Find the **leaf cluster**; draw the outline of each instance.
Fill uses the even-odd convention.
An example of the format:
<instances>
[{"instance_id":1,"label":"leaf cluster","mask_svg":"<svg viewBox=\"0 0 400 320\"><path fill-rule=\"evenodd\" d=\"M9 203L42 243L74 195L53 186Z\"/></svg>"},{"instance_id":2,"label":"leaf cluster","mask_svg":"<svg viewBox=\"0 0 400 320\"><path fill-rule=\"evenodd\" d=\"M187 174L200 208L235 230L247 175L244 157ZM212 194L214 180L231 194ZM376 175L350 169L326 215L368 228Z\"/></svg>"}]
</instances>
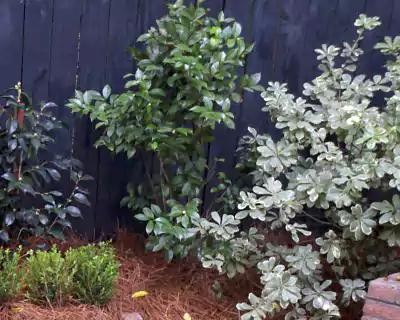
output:
<instances>
[{"instance_id":1,"label":"leaf cluster","mask_svg":"<svg viewBox=\"0 0 400 320\"><path fill-rule=\"evenodd\" d=\"M98 244L92 244L74 249L70 249L64 254L54 247L49 251L41 251L31 252L25 264L27 271L26 279L27 289L26 295L28 299L36 303L43 304L57 304L61 305L73 298L82 303L94 305L105 305L113 295L116 280L119 274L118 271L120 265L116 258L114 250L109 243L100 243Z\"/></svg>"},{"instance_id":2,"label":"leaf cluster","mask_svg":"<svg viewBox=\"0 0 400 320\"><path fill-rule=\"evenodd\" d=\"M4 105L0 106L0 115L3 119L5 124L0 130L0 216L2 223L0 237L1 241L8 241L11 236L19 236L25 231L32 233L37 236L48 234L58 238L63 238L63 229L71 227L70 217L81 217L81 211L76 203L88 205L87 192L81 185L84 180L90 180L90 177L82 173L82 165L79 161L63 156L54 150L54 134L60 131L66 130L65 126L55 118L51 110L57 106L53 103L42 104L38 107L34 106L30 98L23 92L21 102L12 90L11 90L0 96L0 99L4 101ZM71 191L61 192L57 184L62 178L63 172L69 174L74 186ZM22 109L24 113L23 122L18 121L18 113Z\"/></svg>"},{"instance_id":3,"label":"leaf cluster","mask_svg":"<svg viewBox=\"0 0 400 320\"><path fill-rule=\"evenodd\" d=\"M385 41L374 46L388 57L385 66L385 74L369 77L357 73L358 63L363 54L360 44L365 32L380 25L379 18L360 15L355 24L357 28L357 39L340 47L325 44L316 51L321 74L309 83L304 84L303 96L297 97L289 93L286 84L271 83L262 94L266 105L263 109L282 132L282 138L275 140L267 134L260 134L252 127L240 145L241 159L250 164L253 187L239 192L241 197L236 215L230 219L215 216L215 223L199 222L204 231L222 244L202 257L204 267L213 267L230 276L255 266L261 274L262 292L258 296L250 292L248 303L238 304L238 309L243 311L242 319L263 319L282 309L287 309L286 319L334 319L340 317L339 304L348 306L365 298L365 281L397 271L400 264L396 249L400 243L399 215L400 201L398 194L400 190L400 122L399 83L400 47L398 38L385 37ZM280 245L274 245L260 239L268 233L287 232L293 241ZM258 227L245 232L238 231L250 223ZM341 285L342 293L332 290L333 284ZM229 221L230 225L225 228L224 221Z\"/></svg>"},{"instance_id":4,"label":"leaf cluster","mask_svg":"<svg viewBox=\"0 0 400 320\"><path fill-rule=\"evenodd\" d=\"M259 84L260 74L237 76L254 45L247 45L242 36L242 27L233 19L225 17L223 12L215 19L207 16L207 10L201 6L201 1L196 5L184 6L182 0L168 5L169 11L165 17L157 21L157 25L137 39L145 48L141 50L131 49L137 68L135 74L127 75L126 91L120 94L114 94L108 85L100 93L92 90L84 92L77 91L75 97L69 101L68 107L74 112L89 116L103 132L96 145L103 145L117 154L123 152L130 158L136 155L145 167L146 180L140 184L131 184L128 188L129 195L121 201L136 213L138 220L146 222L146 231L150 235L147 247L154 251L164 250L167 259L186 256L192 247L197 246L199 231L197 226L202 204L203 191L216 174L217 165L222 159L208 159L206 152L208 143L214 139L213 132L217 125L233 129L235 125L231 105L241 102L243 91L259 91L263 89ZM234 210L234 200L237 190L222 172L216 176L220 183L212 189L215 203L228 210ZM207 215L212 211L208 208L203 208Z\"/></svg>"},{"instance_id":5,"label":"leaf cluster","mask_svg":"<svg viewBox=\"0 0 400 320\"><path fill-rule=\"evenodd\" d=\"M72 289L74 298L84 304L99 305L104 305L109 301L113 294L116 280L119 274L118 271L120 265L116 258L114 250L108 243L101 243L97 244L92 244L75 249L70 249L66 254L66 263L69 270L75 270L73 277L73 284Z\"/></svg>"}]
</instances>

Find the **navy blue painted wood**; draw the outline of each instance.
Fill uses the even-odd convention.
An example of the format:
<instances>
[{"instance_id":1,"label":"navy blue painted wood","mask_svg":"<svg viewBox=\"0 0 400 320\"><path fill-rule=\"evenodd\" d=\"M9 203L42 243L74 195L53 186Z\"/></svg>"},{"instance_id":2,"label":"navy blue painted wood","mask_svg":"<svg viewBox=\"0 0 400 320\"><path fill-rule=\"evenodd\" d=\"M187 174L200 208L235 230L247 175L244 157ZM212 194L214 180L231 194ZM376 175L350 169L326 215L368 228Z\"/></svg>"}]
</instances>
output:
<instances>
[{"instance_id":1,"label":"navy blue painted wood","mask_svg":"<svg viewBox=\"0 0 400 320\"><path fill-rule=\"evenodd\" d=\"M203 4L203 6L209 8L209 15L215 18L216 18L221 11L223 11L224 1L222 0L206 0Z\"/></svg>"},{"instance_id":2,"label":"navy blue painted wood","mask_svg":"<svg viewBox=\"0 0 400 320\"><path fill-rule=\"evenodd\" d=\"M254 0L246 1L226 0L225 3L224 12L226 17L231 17L235 18L238 23L242 26L242 35L248 45L254 42L252 34L253 15L254 7ZM238 130L233 131L229 130L225 130L229 135L226 140L224 144L225 148L228 148L228 155L234 152L236 148L238 139L242 135L240 135ZM244 106L243 104L232 103L231 110L235 114L235 119L236 127L240 127L240 121ZM231 171L233 167L235 162L235 157L228 157L225 162L226 166ZM243 76L243 68L238 69L238 77ZM247 65L245 65L244 69L247 69Z\"/></svg>"},{"instance_id":3,"label":"navy blue painted wood","mask_svg":"<svg viewBox=\"0 0 400 320\"><path fill-rule=\"evenodd\" d=\"M92 89L101 91L105 84L107 57L107 51L109 28L109 18L111 6L111 0L104 0L100 3L95 2L88 0L84 0L82 11L79 52L78 89L82 91ZM89 200L93 205L88 208L82 208L85 222L82 227L78 224L78 230L89 238L95 238L95 226L98 209L97 191L98 191L99 150L94 148L94 144L101 133L94 130L94 126L88 117L81 118L75 115L74 124L74 137L73 156L83 162L86 173L92 176L96 182L88 182L85 187L90 191ZM88 224L92 227L87 228Z\"/></svg>"},{"instance_id":4,"label":"navy blue painted wood","mask_svg":"<svg viewBox=\"0 0 400 320\"><path fill-rule=\"evenodd\" d=\"M121 92L124 88L124 75L133 71L133 62L127 50L127 48L133 45L138 35L137 24L140 8L139 10L140 0L128 1L130 0L118 1L113 0L111 4L109 20L109 29L107 37L106 35L107 45L106 78L104 84L108 83L111 85L113 92ZM123 154L116 156L112 155L106 148L102 147L99 150L97 191L95 221L96 237L101 237L106 236L115 229L118 224L118 215L120 211L120 201L123 196L126 186L125 179L126 169L128 162Z\"/></svg>"},{"instance_id":5,"label":"navy blue painted wood","mask_svg":"<svg viewBox=\"0 0 400 320\"><path fill-rule=\"evenodd\" d=\"M364 73L368 75L379 73L384 73L385 70L382 67L385 60L385 57L372 47L378 42L383 41L384 36L395 36L399 34L400 26L392 25L392 18L395 4L398 0L381 0L378 2L371 0L366 0L365 9L365 13L369 16L378 16L383 24L372 32L367 32L361 46L365 51L366 55L362 59L360 63L360 72Z\"/></svg>"},{"instance_id":6,"label":"navy blue painted wood","mask_svg":"<svg viewBox=\"0 0 400 320\"><path fill-rule=\"evenodd\" d=\"M315 52L315 48L320 48L325 43L330 43L328 35L330 31L336 25L335 22L337 17L334 14L338 7L338 0L328 1L311 0L309 8L308 19L306 25L306 35L304 41L304 49L302 52L298 82L298 90L301 94L303 84L308 81L310 81L320 73L317 68L318 64L316 59L317 55Z\"/></svg>"},{"instance_id":7,"label":"navy blue painted wood","mask_svg":"<svg viewBox=\"0 0 400 320\"><path fill-rule=\"evenodd\" d=\"M53 0L26 0L24 27L24 49L23 58L24 64L22 80L24 90L32 97L35 103L39 103L48 100L51 50L53 13Z\"/></svg>"},{"instance_id":8,"label":"navy blue painted wood","mask_svg":"<svg viewBox=\"0 0 400 320\"><path fill-rule=\"evenodd\" d=\"M313 32L313 30L308 30L307 25L309 17L309 12L310 0L304 1L303 5L299 7L297 0L284 0L282 5L280 15L281 21L279 28L277 50L272 80L288 84L290 91L296 94L301 93L301 87L299 86L298 79L300 71L300 66L304 57L303 53L305 46L305 40L307 32Z\"/></svg>"},{"instance_id":9,"label":"navy blue painted wood","mask_svg":"<svg viewBox=\"0 0 400 320\"><path fill-rule=\"evenodd\" d=\"M165 1L159 0L150 2L144 1L125 1L126 4L114 1L111 10L110 23L108 63L107 64L107 81L116 85L112 86L117 90L121 90L124 84L123 75L132 72L135 67L133 62L127 51L127 47L141 46L135 42L137 38L155 24L156 19L162 18L166 11L166 6ZM143 174L142 164L136 159L130 161L126 160L125 155L111 156L107 150L102 149L100 153L99 180L98 197L97 196L98 208L96 219L96 226L100 227L105 235L114 229L118 220L129 220L126 210L121 210L119 203L121 199L126 193L126 184L131 181L139 178L138 174ZM134 174L135 178L130 179ZM120 214L125 213L125 216Z\"/></svg>"},{"instance_id":10,"label":"navy blue painted wood","mask_svg":"<svg viewBox=\"0 0 400 320\"><path fill-rule=\"evenodd\" d=\"M222 126L217 125L215 132L214 131L215 144L210 143L206 143L204 148L205 152L205 156L207 159L207 164L208 168L204 172L204 179L207 179L210 174L209 169L213 167L215 163L215 158L222 158L222 156L217 153L219 146L217 141L224 141L224 137L228 130ZM209 186L205 186L202 192L202 198L203 202L202 209L205 213L212 206L213 196L210 191L210 189L218 184L215 175L208 185ZM204 3L204 6L208 8L207 16L217 19L220 13L225 10L224 6L225 4L223 0L209 0ZM222 164L218 164L215 171L226 171L226 169Z\"/></svg>"},{"instance_id":11,"label":"navy blue painted wood","mask_svg":"<svg viewBox=\"0 0 400 320\"><path fill-rule=\"evenodd\" d=\"M4 90L14 86L17 82L21 80L22 57L23 47L23 36L24 14L24 3L20 1L10 0L0 1L0 70L1 74L0 81L0 92L3 92Z\"/></svg>"},{"instance_id":12,"label":"navy blue painted wood","mask_svg":"<svg viewBox=\"0 0 400 320\"><path fill-rule=\"evenodd\" d=\"M58 106L55 111L56 117L64 122L68 125L69 130L58 131L54 133L55 144L52 147L52 151L67 158L73 157L72 141L74 132L73 123L73 118L71 112L65 106L66 101L73 96L76 84L78 53L78 43L80 28L80 23L82 4L82 0L70 0L66 1L60 0L54 0L54 9L52 29L51 48L49 75L49 88L48 99L56 103ZM57 188L67 196L72 192L74 185L69 176L69 172L62 172L62 181L55 186L47 186ZM79 221L76 225L83 225L87 222ZM89 222L87 226L90 231L92 227Z\"/></svg>"},{"instance_id":13,"label":"navy blue painted wood","mask_svg":"<svg viewBox=\"0 0 400 320\"><path fill-rule=\"evenodd\" d=\"M74 93L76 81L78 54L78 41L80 29L80 24L82 1L78 0L71 0L67 1L59 0L54 0L54 16L52 29L52 42L50 68L49 91L49 99L59 105L57 112L57 117L66 123L72 128L72 116L68 108L64 107L65 103ZM57 140L56 149L60 152L66 155L71 155L71 143L72 129L69 135L65 134L57 135Z\"/></svg>"},{"instance_id":14,"label":"navy blue painted wood","mask_svg":"<svg viewBox=\"0 0 400 320\"><path fill-rule=\"evenodd\" d=\"M250 55L246 67L246 73L251 74L262 72L261 84L266 86L268 82L273 79L273 70L276 56L278 41L277 31L279 30L281 21L281 12L282 0L256 0L254 6L252 28L252 39L255 43L254 51ZM259 93L245 93L242 113L237 127L238 135L242 136L247 133L248 126L252 126L258 130L266 130L274 132L273 126L269 122L268 115L261 111L261 107L263 103Z\"/></svg>"},{"instance_id":15,"label":"navy blue painted wood","mask_svg":"<svg viewBox=\"0 0 400 320\"><path fill-rule=\"evenodd\" d=\"M23 24L24 30L22 62L23 60L22 79L23 90L31 96L36 107L48 100L51 48L53 13L53 0L25 0L25 11ZM24 206L30 207L36 204L42 204L39 199L30 198L24 200ZM47 159L48 155L46 151L41 153L40 158Z\"/></svg>"}]
</instances>

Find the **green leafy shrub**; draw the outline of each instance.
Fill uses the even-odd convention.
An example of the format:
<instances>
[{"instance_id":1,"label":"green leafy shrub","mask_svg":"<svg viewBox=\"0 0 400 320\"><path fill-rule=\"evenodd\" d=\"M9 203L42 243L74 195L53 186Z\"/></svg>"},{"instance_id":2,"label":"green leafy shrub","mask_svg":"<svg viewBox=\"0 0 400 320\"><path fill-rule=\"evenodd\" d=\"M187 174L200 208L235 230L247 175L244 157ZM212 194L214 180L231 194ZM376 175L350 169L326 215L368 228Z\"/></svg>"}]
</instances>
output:
<instances>
[{"instance_id":1,"label":"green leafy shrub","mask_svg":"<svg viewBox=\"0 0 400 320\"><path fill-rule=\"evenodd\" d=\"M271 83L262 95L266 104L264 108L284 136L277 141L249 127L250 134L242 142L243 159L252 163L253 188L240 191L239 212L234 216L222 216L214 212L212 224L206 220L200 222L201 233L215 236L215 249L202 257L204 267L213 267L232 276L250 267L256 267L260 274L262 289L259 295L250 292L248 303L241 303L236 307L243 312L242 319L264 319L282 309L286 310L286 319L334 319L340 317L339 304L346 306L364 299L367 281L399 270L398 248L400 244L400 97L400 37L388 38L374 47L389 57L385 66L386 74L369 77L356 73L358 62L363 53L359 45L366 30L372 30L380 24L379 19L360 15L356 22L358 38L352 43L344 43L342 48L325 45L316 50L322 73L310 83L304 84L304 98L290 95L285 84ZM292 241L278 245L263 241L263 235L283 232L290 234ZM250 224L258 227L240 233L240 228ZM315 224L309 231L309 223Z\"/></svg>"},{"instance_id":2,"label":"green leafy shrub","mask_svg":"<svg viewBox=\"0 0 400 320\"><path fill-rule=\"evenodd\" d=\"M69 269L74 270L73 283L73 296L82 303L96 305L105 305L110 299L114 292L115 282L119 274L118 271L120 265L116 258L114 250L108 243L101 243L99 244L93 244L81 247L77 249L70 249L66 254L66 261Z\"/></svg>"},{"instance_id":3,"label":"green leafy shrub","mask_svg":"<svg viewBox=\"0 0 400 320\"><path fill-rule=\"evenodd\" d=\"M17 296L21 291L22 286L23 282L23 277L21 273L22 272L18 272L18 268L20 259L20 249L13 252L9 249L0 249L0 302L4 302Z\"/></svg>"},{"instance_id":4,"label":"green leafy shrub","mask_svg":"<svg viewBox=\"0 0 400 320\"><path fill-rule=\"evenodd\" d=\"M0 106L0 116L5 120L6 126L0 128L0 165L2 173L0 177L0 217L2 224L0 231L0 240L7 242L10 236L18 236L23 231L28 231L37 236L48 234L58 238L63 238L63 229L71 227L68 217L81 217L80 209L74 203L88 204L87 191L82 188L82 182L91 178L81 172L82 166L79 161L67 158L53 152L52 144L55 142L53 136L54 132L65 129L62 123L53 116L50 110L57 106L53 103L43 104L39 107L34 106L30 98L17 86L16 90L12 89L1 95L0 99L5 104ZM64 194L55 188L55 182L60 180L62 171L70 173L70 178L74 181L74 186L69 194ZM18 120L18 116L21 111L25 112L22 124ZM30 197L35 197L35 201L24 201ZM37 205L31 207L28 203L36 203ZM47 160L42 160L45 151Z\"/></svg>"},{"instance_id":5,"label":"green leafy shrub","mask_svg":"<svg viewBox=\"0 0 400 320\"><path fill-rule=\"evenodd\" d=\"M73 280L76 269L72 267L68 268L65 259L59 251L54 246L51 251L37 251L30 256L27 261L27 266L28 270L26 279L27 285L27 298L35 303L46 304L57 304L61 305L67 301L73 288Z\"/></svg>"},{"instance_id":6,"label":"green leafy shrub","mask_svg":"<svg viewBox=\"0 0 400 320\"><path fill-rule=\"evenodd\" d=\"M111 94L111 87L105 86L101 93L94 91L78 92L68 105L72 111L89 116L104 133L95 145L103 145L115 153L125 152L130 159L139 150L148 180L141 184L128 186L129 195L121 202L132 209L138 219L146 222L146 231L150 235L147 247L155 251L164 250L167 259L186 256L196 243L199 234L197 224L200 216L201 198L202 191L215 174L218 159L208 160L205 152L208 143L213 140L213 131L218 124L234 129L234 114L230 111L232 102L240 103L243 90L251 91L264 90L259 84L260 74L238 76L244 65L247 55L252 51L253 45L246 45L241 33L242 27L231 18L226 18L222 12L217 19L207 17L205 9L201 5L202 1L198 1L196 6L185 7L180 0L173 4L169 4L169 14L157 22L157 28L152 28L137 40L146 44L145 50L131 49L138 67L135 75L127 75L126 92L119 94ZM232 210L235 189L224 175L220 174L221 184L214 189L215 201L227 210Z\"/></svg>"}]
</instances>

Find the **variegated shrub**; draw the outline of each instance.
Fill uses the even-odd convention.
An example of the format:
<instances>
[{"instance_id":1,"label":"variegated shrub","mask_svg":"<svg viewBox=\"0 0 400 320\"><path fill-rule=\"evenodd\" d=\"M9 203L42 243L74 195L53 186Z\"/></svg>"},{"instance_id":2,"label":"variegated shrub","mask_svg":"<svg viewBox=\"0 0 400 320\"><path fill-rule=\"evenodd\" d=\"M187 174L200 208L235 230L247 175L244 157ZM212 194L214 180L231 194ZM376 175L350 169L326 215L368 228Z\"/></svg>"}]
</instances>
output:
<instances>
[{"instance_id":1,"label":"variegated shrub","mask_svg":"<svg viewBox=\"0 0 400 320\"><path fill-rule=\"evenodd\" d=\"M342 47L325 45L316 50L322 73L310 83L304 85L303 97L296 97L289 93L286 84L271 83L262 95L266 104L264 109L284 135L277 141L249 127L250 135L242 140L243 158L248 163L254 160L253 189L242 191L239 212L234 216L213 214L214 222L202 220L200 224L203 234L214 235L214 240L221 244L201 256L205 267L215 267L231 276L255 266L261 274L262 291L249 294L249 302L237 304L243 319L262 319L285 308L286 319L334 319L340 317L339 304L347 306L364 298L367 280L398 270L397 249L400 243L400 37L388 38L374 46L388 58L385 65L386 74L369 77L357 73L358 62L363 53L360 45L364 32L380 25L379 19L360 15L356 22L358 38L353 43L344 43ZM279 232L280 228L289 233L293 243L274 245L263 239L268 232ZM243 220L255 222L246 225L257 225L246 232L240 231Z\"/></svg>"}]
</instances>

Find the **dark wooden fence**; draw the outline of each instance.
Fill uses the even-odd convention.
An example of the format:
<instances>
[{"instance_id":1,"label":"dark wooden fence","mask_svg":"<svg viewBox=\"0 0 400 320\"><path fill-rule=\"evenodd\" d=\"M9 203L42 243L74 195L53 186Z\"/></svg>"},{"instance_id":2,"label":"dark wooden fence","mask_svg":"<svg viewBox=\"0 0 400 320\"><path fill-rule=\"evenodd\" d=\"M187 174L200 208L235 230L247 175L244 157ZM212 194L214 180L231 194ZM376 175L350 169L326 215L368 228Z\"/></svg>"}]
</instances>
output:
<instances>
[{"instance_id":1,"label":"dark wooden fence","mask_svg":"<svg viewBox=\"0 0 400 320\"><path fill-rule=\"evenodd\" d=\"M0 0L0 89L6 89L22 79L25 91L37 101L53 101L60 105L56 115L70 125L74 144L69 146L67 137L57 137L57 147L61 152L70 153L84 162L86 171L96 179L90 186L92 207L85 211L84 220L76 223L77 229L91 237L114 230L119 220L124 225L129 219L130 213L120 208L119 203L125 192L127 181L138 181L142 179L143 169L139 161L126 161L123 156L112 157L106 150L92 148L97 135L88 119L75 118L63 104L73 95L75 87L83 89L100 89L108 82L116 91L123 88L123 75L136 69L125 49L135 45L135 40L166 13L165 0ZM262 72L262 84L266 86L269 81L287 82L292 92L299 94L305 81L311 80L317 73L314 49L324 43L339 44L353 39L356 34L352 24L360 13L379 16L382 20L382 27L365 38L363 45L369 52L373 44L387 35L397 35L400 30L400 0L207 0L206 4L214 15L224 9L226 16L233 16L241 23L247 40L256 42L255 50L247 61L246 68L248 73ZM234 106L237 127L235 131L219 128L216 132L216 141L210 145L209 157L224 157L226 161L221 168L229 173L233 168L235 160L234 152L239 137L245 133L249 125L272 133L276 133L266 114L261 112L262 101L257 94L246 94L243 104ZM362 63L361 68L366 73L381 72L381 56L370 51L367 59Z\"/></svg>"}]
</instances>

